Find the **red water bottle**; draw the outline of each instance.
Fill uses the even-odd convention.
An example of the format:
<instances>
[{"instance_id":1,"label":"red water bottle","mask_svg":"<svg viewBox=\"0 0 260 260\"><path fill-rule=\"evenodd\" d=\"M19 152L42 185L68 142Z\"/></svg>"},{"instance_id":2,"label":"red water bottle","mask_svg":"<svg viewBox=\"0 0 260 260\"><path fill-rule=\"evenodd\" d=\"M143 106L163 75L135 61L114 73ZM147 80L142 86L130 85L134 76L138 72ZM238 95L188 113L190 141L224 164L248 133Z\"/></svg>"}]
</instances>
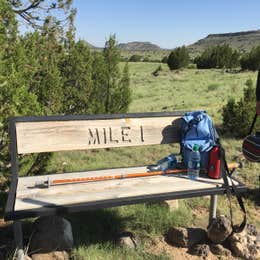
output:
<instances>
[{"instance_id":1,"label":"red water bottle","mask_svg":"<svg viewBox=\"0 0 260 260\"><path fill-rule=\"evenodd\" d=\"M218 179L221 177L220 170L220 153L219 148L220 147L216 146L212 148L209 155L208 173L209 178Z\"/></svg>"}]
</instances>

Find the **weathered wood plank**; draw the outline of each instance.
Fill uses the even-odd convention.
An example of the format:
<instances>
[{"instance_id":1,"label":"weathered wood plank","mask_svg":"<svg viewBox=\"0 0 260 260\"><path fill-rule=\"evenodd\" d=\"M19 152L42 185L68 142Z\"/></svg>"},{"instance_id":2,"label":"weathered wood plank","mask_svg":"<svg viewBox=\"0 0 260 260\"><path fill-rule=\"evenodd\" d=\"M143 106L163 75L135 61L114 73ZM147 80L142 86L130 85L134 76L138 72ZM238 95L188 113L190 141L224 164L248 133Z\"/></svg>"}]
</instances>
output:
<instances>
[{"instance_id":1,"label":"weathered wood plank","mask_svg":"<svg viewBox=\"0 0 260 260\"><path fill-rule=\"evenodd\" d=\"M49 188L33 188L35 182L46 178L46 176L40 176L19 178L15 207L15 211L24 210L37 209L43 207L54 206L63 206L84 203L99 203L103 201L122 198L123 199L127 198L130 199L134 197L150 195L154 195L176 191L185 191L215 188L223 184L223 180L214 180L206 178L201 178L197 181L188 180L185 175L181 175L177 176L173 175L168 175L166 176L158 176L139 178L106 181L65 185L53 186ZM113 173L117 174L124 173L132 173L145 171L147 167L134 167L132 168L127 168L113 169L98 171L92 171L79 173L57 174L48 176L50 179L92 176L109 175Z\"/></svg>"},{"instance_id":2,"label":"weathered wood plank","mask_svg":"<svg viewBox=\"0 0 260 260\"><path fill-rule=\"evenodd\" d=\"M17 142L18 153L22 154L40 152L46 152L70 150L77 150L116 147L133 146L171 143L178 142L180 135L180 116L173 117L130 118L97 120L82 120L60 121L26 122L16 122Z\"/></svg>"}]
</instances>

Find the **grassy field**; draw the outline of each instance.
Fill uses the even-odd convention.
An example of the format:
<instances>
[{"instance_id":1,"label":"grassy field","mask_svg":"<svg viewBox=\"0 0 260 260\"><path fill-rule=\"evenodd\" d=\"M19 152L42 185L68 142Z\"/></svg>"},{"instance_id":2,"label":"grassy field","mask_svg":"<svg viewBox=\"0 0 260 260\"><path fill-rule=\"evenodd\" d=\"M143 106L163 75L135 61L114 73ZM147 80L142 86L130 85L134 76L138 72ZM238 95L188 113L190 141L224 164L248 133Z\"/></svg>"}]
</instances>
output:
<instances>
[{"instance_id":1,"label":"grassy field","mask_svg":"<svg viewBox=\"0 0 260 260\"><path fill-rule=\"evenodd\" d=\"M162 237L170 226L206 226L208 217L207 210L209 203L208 198L198 199L182 200L178 210L170 212L164 204L142 204L70 215L66 216L72 223L75 241L75 248L72 253L72 259L169 259L167 253L162 250L155 251L151 249L151 245L156 248L155 238ZM129 63L131 78L131 87L133 95L133 101L130 106L129 112L169 111L206 110L212 118L216 125L221 126L221 113L222 107L230 96L238 99L242 96L246 81L251 78L255 82L257 74L252 72L234 73L227 73L221 70L207 70L187 69L173 72L169 71L166 65L162 65L162 70L157 78L151 74L160 64L159 63ZM91 169L118 167L137 165L150 164L170 153L179 151L178 145L161 145L157 146L130 148L115 148L108 151L101 149L97 151L69 152L56 153L53 158L48 168L49 173L56 171L63 172ZM131 251L114 246L114 239L117 233L124 230L133 231L140 243L136 251ZM239 172L239 177L255 190L258 184L259 165L244 162L244 169ZM252 193L246 200L250 222L260 227L259 199L257 193ZM241 146L242 140L230 138L223 138L223 144L227 151L229 162L241 157ZM228 214L228 203L226 197L220 196L218 214ZM235 221L241 216L234 200Z\"/></svg>"}]
</instances>

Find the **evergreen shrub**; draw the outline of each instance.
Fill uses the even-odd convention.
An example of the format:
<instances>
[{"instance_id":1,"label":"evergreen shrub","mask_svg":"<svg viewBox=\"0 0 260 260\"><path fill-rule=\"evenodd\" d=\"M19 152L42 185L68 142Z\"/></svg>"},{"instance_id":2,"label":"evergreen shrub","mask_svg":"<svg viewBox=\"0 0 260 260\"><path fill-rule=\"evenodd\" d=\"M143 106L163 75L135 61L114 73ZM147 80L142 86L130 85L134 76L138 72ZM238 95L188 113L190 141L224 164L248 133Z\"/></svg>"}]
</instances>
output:
<instances>
[{"instance_id":1,"label":"evergreen shrub","mask_svg":"<svg viewBox=\"0 0 260 260\"><path fill-rule=\"evenodd\" d=\"M171 71L172 70L176 70L178 69L187 67L189 63L190 59L188 51L186 47L184 46L177 48L171 52L168 58L167 63Z\"/></svg>"},{"instance_id":2,"label":"evergreen shrub","mask_svg":"<svg viewBox=\"0 0 260 260\"><path fill-rule=\"evenodd\" d=\"M251 125L253 118L255 114L255 89L253 86L253 82L251 78L245 82L246 87L244 89L244 94L242 98L238 101L232 98L229 99L227 103L223 108L222 115L223 123L223 127L224 133L230 134L235 137L243 138L247 135Z\"/></svg>"}]
</instances>

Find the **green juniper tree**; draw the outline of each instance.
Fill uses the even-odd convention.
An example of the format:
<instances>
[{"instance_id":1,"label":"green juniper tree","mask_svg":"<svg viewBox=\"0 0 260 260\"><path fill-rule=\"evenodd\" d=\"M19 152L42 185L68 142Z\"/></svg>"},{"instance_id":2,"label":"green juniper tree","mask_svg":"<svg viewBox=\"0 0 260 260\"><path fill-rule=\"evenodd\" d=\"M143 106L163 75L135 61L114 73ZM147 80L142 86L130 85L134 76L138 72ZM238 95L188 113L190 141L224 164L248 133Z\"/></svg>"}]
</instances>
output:
<instances>
[{"instance_id":1,"label":"green juniper tree","mask_svg":"<svg viewBox=\"0 0 260 260\"><path fill-rule=\"evenodd\" d=\"M41 110L39 103L37 101L37 96L29 91L28 86L30 75L26 69L27 61L24 49L17 35L17 23L13 12L9 4L5 0L0 0L0 16L3 22L0 26L1 31L0 42L1 40L0 61L0 136L0 172L3 174L9 172L10 164L10 160L8 150L9 143L8 132L8 121L11 116L20 115L38 114ZM22 159L21 163L23 163Z\"/></svg>"},{"instance_id":2,"label":"green juniper tree","mask_svg":"<svg viewBox=\"0 0 260 260\"><path fill-rule=\"evenodd\" d=\"M187 67L189 63L190 59L188 51L186 47L184 46L180 47L179 47L172 51L168 57L167 63L170 69L170 70L174 70Z\"/></svg>"},{"instance_id":3,"label":"green juniper tree","mask_svg":"<svg viewBox=\"0 0 260 260\"><path fill-rule=\"evenodd\" d=\"M92 111L94 114L101 113L106 113L106 99L107 101L106 94L107 92L106 89L107 78L106 73L106 67L103 53L99 52L95 52L93 55L92 72L93 90L90 98L92 106Z\"/></svg>"},{"instance_id":4,"label":"green juniper tree","mask_svg":"<svg viewBox=\"0 0 260 260\"><path fill-rule=\"evenodd\" d=\"M62 89L60 83L60 73L56 65L58 60L57 56L57 48L52 48L58 43L56 35L59 27L59 21L49 16L52 10L59 10L63 12L62 2L66 5L68 12L70 16L70 5L69 1L52 1L53 6L49 8L50 11L36 17L35 14L42 10L51 2L47 1L22 1L0 0L0 16L1 20L0 27L0 42L1 46L0 55L0 174L10 173L10 160L8 150L9 141L8 132L8 124L10 116L29 115L35 115L55 113L61 110L59 99ZM20 157L20 172L32 174L40 170L46 165L47 161L42 159L50 157L48 154L41 155ZM25 20L35 28L37 27L39 31L22 37L18 33L18 27L17 16Z\"/></svg>"},{"instance_id":5,"label":"green juniper tree","mask_svg":"<svg viewBox=\"0 0 260 260\"><path fill-rule=\"evenodd\" d=\"M224 44L222 45L218 45L210 47L204 50L204 51L200 56L196 57L194 61L199 69L221 68L235 68L239 66L239 56L240 56L237 50L233 50L228 44Z\"/></svg>"},{"instance_id":6,"label":"green juniper tree","mask_svg":"<svg viewBox=\"0 0 260 260\"><path fill-rule=\"evenodd\" d=\"M79 113L91 113L91 101L90 97L92 93L93 89L92 76L92 56L90 52L89 48L83 41L79 41L69 49L69 52L65 55L60 64L61 76L62 76L64 93L63 102L63 112L72 114Z\"/></svg>"},{"instance_id":7,"label":"green juniper tree","mask_svg":"<svg viewBox=\"0 0 260 260\"><path fill-rule=\"evenodd\" d=\"M122 76L119 68L120 56L120 52L116 45L116 40L115 35L112 35L106 43L103 53L105 66L105 98L105 112L110 113L125 112L130 102L129 77L128 68L127 64L124 70L123 77Z\"/></svg>"},{"instance_id":8,"label":"green juniper tree","mask_svg":"<svg viewBox=\"0 0 260 260\"><path fill-rule=\"evenodd\" d=\"M131 103L131 96L130 83L129 72L128 63L126 63L123 70L121 79L120 79L117 91L115 94L113 101L112 99L113 107L116 112L124 113L127 112L129 104Z\"/></svg>"},{"instance_id":9,"label":"green juniper tree","mask_svg":"<svg viewBox=\"0 0 260 260\"><path fill-rule=\"evenodd\" d=\"M35 37L36 42L32 44L34 44L36 48L35 50L32 50L32 55L37 61L36 67L36 71L30 83L30 90L37 95L39 104L40 102L44 115L56 114L62 112L63 92L63 84L61 74L58 65L59 61L63 54L62 44L58 43L58 34L53 27L52 23L46 22L42 31L37 37Z\"/></svg>"},{"instance_id":10,"label":"green juniper tree","mask_svg":"<svg viewBox=\"0 0 260 260\"><path fill-rule=\"evenodd\" d=\"M232 133L233 136L242 138L247 135L252 121L255 113L255 89L253 85L253 81L250 79L245 82L246 87L244 89L244 96L240 100L236 102L233 98L228 100L227 104L223 108L222 114L223 122L223 130L227 133Z\"/></svg>"},{"instance_id":11,"label":"green juniper tree","mask_svg":"<svg viewBox=\"0 0 260 260\"><path fill-rule=\"evenodd\" d=\"M260 67L260 45L257 46L252 48L250 52L243 55L240 61L241 68L244 70L250 70L255 71L259 69Z\"/></svg>"}]
</instances>

